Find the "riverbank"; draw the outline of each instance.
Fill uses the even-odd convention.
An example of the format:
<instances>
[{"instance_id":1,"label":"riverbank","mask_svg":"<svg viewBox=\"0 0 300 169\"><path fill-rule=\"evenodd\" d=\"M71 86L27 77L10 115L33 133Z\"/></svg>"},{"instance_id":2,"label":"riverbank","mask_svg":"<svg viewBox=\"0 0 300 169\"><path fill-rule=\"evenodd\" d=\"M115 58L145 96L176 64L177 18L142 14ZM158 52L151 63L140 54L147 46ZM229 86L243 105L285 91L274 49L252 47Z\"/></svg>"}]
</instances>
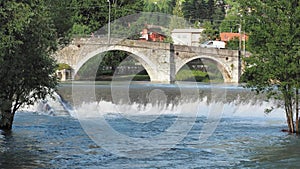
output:
<instances>
[{"instance_id":1,"label":"riverbank","mask_svg":"<svg viewBox=\"0 0 300 169\"><path fill-rule=\"evenodd\" d=\"M223 82L223 79L221 75L194 70L184 70L180 71L176 74L175 81L183 81L200 82L204 82L219 83ZM150 78L148 74L140 74L134 75L136 74L130 75L114 75L111 73L105 73L107 74L97 75L95 79L95 77L84 77L86 78L81 77L75 80L84 81L89 80L102 81L113 81L111 80L120 81L150 81Z\"/></svg>"}]
</instances>

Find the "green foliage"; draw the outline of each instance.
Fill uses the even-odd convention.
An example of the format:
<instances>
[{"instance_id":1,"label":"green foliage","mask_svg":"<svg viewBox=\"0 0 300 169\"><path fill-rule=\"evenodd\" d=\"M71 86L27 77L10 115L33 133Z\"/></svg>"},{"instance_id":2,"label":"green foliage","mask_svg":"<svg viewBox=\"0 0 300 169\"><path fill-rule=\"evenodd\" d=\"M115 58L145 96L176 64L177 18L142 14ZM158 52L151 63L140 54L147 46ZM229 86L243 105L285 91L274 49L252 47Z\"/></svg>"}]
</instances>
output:
<instances>
[{"instance_id":1,"label":"green foliage","mask_svg":"<svg viewBox=\"0 0 300 169\"><path fill-rule=\"evenodd\" d=\"M140 72L137 74L128 74L126 75L114 74L118 66L136 66L137 61L126 53L127 52L121 51L110 51L105 53L97 55L93 57L84 64L80 69L77 74L78 75L77 80L93 80L108 81L112 80L113 75L114 76L114 80L131 80L141 81L141 80L145 81L149 81L150 79L146 71L144 70Z\"/></svg>"},{"instance_id":2,"label":"green foliage","mask_svg":"<svg viewBox=\"0 0 300 169\"><path fill-rule=\"evenodd\" d=\"M108 2L104 1L94 0L73 0L72 3L72 7L74 10L75 16L74 14L73 18L75 25L73 28L72 32L75 33L79 32L80 34L85 33L87 32L85 31L91 31L87 33L89 34L92 32L97 30L105 24L107 24L108 18Z\"/></svg>"},{"instance_id":3,"label":"green foliage","mask_svg":"<svg viewBox=\"0 0 300 169\"><path fill-rule=\"evenodd\" d=\"M188 20L193 23L199 21L207 21L220 20L224 19L225 15L224 4L225 6L224 1L206 0L185 0L183 3L183 9L184 17Z\"/></svg>"},{"instance_id":4,"label":"green foliage","mask_svg":"<svg viewBox=\"0 0 300 169\"><path fill-rule=\"evenodd\" d=\"M175 6L174 1L174 0L144 0L144 10L142 11L147 12L157 12L169 14L172 14L173 7Z\"/></svg>"},{"instance_id":5,"label":"green foliage","mask_svg":"<svg viewBox=\"0 0 300 169\"><path fill-rule=\"evenodd\" d=\"M74 25L73 25L71 34L74 35L80 35L78 36L83 35L91 34L89 33L92 32L90 28L88 26L79 24L78 23L74 23Z\"/></svg>"},{"instance_id":6,"label":"green foliage","mask_svg":"<svg viewBox=\"0 0 300 169\"><path fill-rule=\"evenodd\" d=\"M182 9L182 1L180 0L176 0L176 4L174 8L173 9L173 15L170 22L170 30L178 29L182 29L186 27L186 23L187 25L185 18L184 20L184 15Z\"/></svg>"},{"instance_id":7,"label":"green foliage","mask_svg":"<svg viewBox=\"0 0 300 169\"><path fill-rule=\"evenodd\" d=\"M71 6L75 13L73 17L74 23L75 23L73 27L72 34L90 34L93 32L97 31L101 28L108 24L109 16L109 3L105 0L100 1L98 0L73 0ZM137 0L132 1L130 0L110 0L111 13L110 18L112 23L119 18L132 14L140 12L143 7L143 1ZM112 30L116 30L113 28L112 26Z\"/></svg>"},{"instance_id":8,"label":"green foliage","mask_svg":"<svg viewBox=\"0 0 300 169\"><path fill-rule=\"evenodd\" d=\"M77 80L79 79L82 80L88 79L95 78L99 65L103 57L103 54L99 55L97 55L88 60L80 69L77 73L77 77L74 78ZM82 79L82 77L85 77L85 79ZM96 79L91 79L94 80Z\"/></svg>"},{"instance_id":9,"label":"green foliage","mask_svg":"<svg viewBox=\"0 0 300 169\"><path fill-rule=\"evenodd\" d=\"M168 36L164 39L164 41L162 42L169 43L174 43L172 37Z\"/></svg>"},{"instance_id":10,"label":"green foliage","mask_svg":"<svg viewBox=\"0 0 300 169\"><path fill-rule=\"evenodd\" d=\"M203 19L207 19L211 18L206 14L208 14L207 10L208 8L206 3L205 0L185 0L183 4L183 9L184 17L191 22L195 22L199 21Z\"/></svg>"},{"instance_id":11,"label":"green foliage","mask_svg":"<svg viewBox=\"0 0 300 169\"><path fill-rule=\"evenodd\" d=\"M175 80L180 81L199 81L197 82L207 81L208 79L208 74L205 72L204 72L197 70L188 70L182 69L184 70L180 70L176 75Z\"/></svg>"},{"instance_id":12,"label":"green foliage","mask_svg":"<svg viewBox=\"0 0 300 169\"><path fill-rule=\"evenodd\" d=\"M167 28L170 23L170 30L162 30L165 35L170 35L170 31L175 28L185 28L186 24L183 17L196 24L196 22L199 28L199 21L208 20L206 21L219 20L212 22L212 29L218 33L219 21L220 20L224 19L224 1L204 0L163 0L159 1L155 0L142 0L144 1L137 0L133 1L127 0L110 0L111 8L111 36L117 35L120 36L126 35L132 39L137 39L139 33L145 26L145 24L154 25L160 25L163 23ZM109 3L107 1L91 0L73 0L71 6L72 11L74 14L73 18L74 24L72 30L72 35L81 35L85 34L89 35L94 31L98 34L103 34L107 33L108 13L108 7ZM121 21L116 19L132 14L136 14L141 11L146 12L159 12L167 14L172 14L175 16L169 19L164 16L160 16L156 14L145 15L141 14L138 18L128 18ZM130 24L128 21L130 19ZM136 21L138 22L131 22Z\"/></svg>"},{"instance_id":13,"label":"green foliage","mask_svg":"<svg viewBox=\"0 0 300 169\"><path fill-rule=\"evenodd\" d=\"M236 37L235 38L227 42L226 47L228 49L234 50L238 50L239 48L239 39L240 38Z\"/></svg>"},{"instance_id":14,"label":"green foliage","mask_svg":"<svg viewBox=\"0 0 300 169\"><path fill-rule=\"evenodd\" d=\"M205 29L202 33L202 37L205 37L201 40L205 41L206 40L214 40L218 38L219 38L219 33L218 31L211 22L205 22L203 26L204 30Z\"/></svg>"},{"instance_id":15,"label":"green foliage","mask_svg":"<svg viewBox=\"0 0 300 169\"><path fill-rule=\"evenodd\" d=\"M238 33L239 31L239 26L241 19L239 16L235 15L230 15L228 16L221 22L220 27L220 32L231 32Z\"/></svg>"},{"instance_id":16,"label":"green foliage","mask_svg":"<svg viewBox=\"0 0 300 169\"><path fill-rule=\"evenodd\" d=\"M222 21L221 26L220 28L222 32L238 32L238 28L239 28L238 24L240 24L240 23L243 18L243 11L242 11L240 6L240 2L235 0L226 0L227 8L226 12L226 16L224 20Z\"/></svg>"},{"instance_id":17,"label":"green foliage","mask_svg":"<svg viewBox=\"0 0 300 169\"><path fill-rule=\"evenodd\" d=\"M220 21L225 19L225 2L222 0L217 0L216 2L215 0L215 5L212 12L212 18L217 21ZM218 23L219 25L219 22Z\"/></svg>"},{"instance_id":18,"label":"green foliage","mask_svg":"<svg viewBox=\"0 0 300 169\"><path fill-rule=\"evenodd\" d=\"M15 0L11 1L1 1L0 16L0 77L1 81L0 86L0 129L11 129L14 115L17 110L24 104L31 104L35 101L43 98L47 95L52 93L52 89L56 87L57 83L57 79L54 75L57 66L55 60L50 56L57 48L60 43L64 43L59 39L65 39L62 36L66 35L68 31L67 28L62 31L57 29L66 27L64 26L55 21L56 16L46 2L47 1L30 1L22 2Z\"/></svg>"},{"instance_id":19,"label":"green foliage","mask_svg":"<svg viewBox=\"0 0 300 169\"><path fill-rule=\"evenodd\" d=\"M225 4L224 1L206 0L187 0L183 2L183 12L184 16L189 22L194 23L196 28L197 27L201 26L201 27L205 28L205 31L203 32L201 42L208 40L213 40L219 37L219 27L221 22L225 17L225 12L224 8Z\"/></svg>"},{"instance_id":20,"label":"green foliage","mask_svg":"<svg viewBox=\"0 0 300 169\"><path fill-rule=\"evenodd\" d=\"M259 1L261 0L249 1L243 0L241 3L241 7L248 31L250 33L249 46L250 52L252 53L251 57L245 59L247 67L243 78L247 80L247 86L255 89L259 93L263 92L267 93L268 97L283 100L290 132L299 132L298 126L295 129L293 117L298 116L299 109L295 108L298 103L299 106L299 100L297 92L299 91L300 73L300 56L299 52L300 28L299 24L300 20L300 9L299 1L293 0L289 1L281 0L275 0ZM298 118L296 118L296 124L300 123Z\"/></svg>"},{"instance_id":21,"label":"green foliage","mask_svg":"<svg viewBox=\"0 0 300 169\"><path fill-rule=\"evenodd\" d=\"M56 69L61 70L66 69L70 70L71 68L71 66L65 63L59 63L58 66L58 68Z\"/></svg>"},{"instance_id":22,"label":"green foliage","mask_svg":"<svg viewBox=\"0 0 300 169\"><path fill-rule=\"evenodd\" d=\"M68 44L70 42L71 34L71 30L73 25L73 21L72 17L73 17L75 13L74 12L69 6L71 5L72 1L52 0L45 0L45 5L47 9L48 7L50 17L51 17L55 28L59 43L59 47L61 47L61 48Z\"/></svg>"},{"instance_id":23,"label":"green foliage","mask_svg":"<svg viewBox=\"0 0 300 169\"><path fill-rule=\"evenodd\" d=\"M121 62L127 57L128 57L128 53L127 53L123 51L108 51L110 52L106 52L105 55L101 61L100 66L100 67L103 66L110 66L112 67L112 71L114 72Z\"/></svg>"},{"instance_id":24,"label":"green foliage","mask_svg":"<svg viewBox=\"0 0 300 169\"><path fill-rule=\"evenodd\" d=\"M213 62L209 60L205 59L196 59L186 64L188 65L182 67L176 75L175 80L189 81L206 82L224 82L223 77L217 65Z\"/></svg>"},{"instance_id":25,"label":"green foliage","mask_svg":"<svg viewBox=\"0 0 300 169\"><path fill-rule=\"evenodd\" d=\"M95 78L95 76L106 75L112 76L114 72L119 65L128 55L126 52L122 51L110 51L93 57L82 66L78 72L79 79L80 77L84 77L88 79L93 78Z\"/></svg>"}]
</instances>

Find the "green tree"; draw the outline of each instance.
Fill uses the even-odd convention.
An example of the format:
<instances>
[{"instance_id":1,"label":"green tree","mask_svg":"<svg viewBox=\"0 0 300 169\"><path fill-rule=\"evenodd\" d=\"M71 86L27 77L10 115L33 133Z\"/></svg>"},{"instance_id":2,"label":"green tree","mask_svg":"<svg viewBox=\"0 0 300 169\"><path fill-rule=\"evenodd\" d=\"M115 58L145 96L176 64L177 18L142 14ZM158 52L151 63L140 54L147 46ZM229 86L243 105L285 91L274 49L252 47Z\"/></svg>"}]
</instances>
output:
<instances>
[{"instance_id":1,"label":"green tree","mask_svg":"<svg viewBox=\"0 0 300 169\"><path fill-rule=\"evenodd\" d=\"M22 105L26 104L28 105L39 99L43 99L46 95L51 94L57 83L57 79L54 74L57 67L55 60L50 55L57 49L60 36L66 34L63 32L59 32L56 28L61 26L54 21L52 17L55 16L47 5L46 1L22 1L13 0L9 1L1 1L0 16L0 77L1 81L0 86L0 129L6 130L10 130L12 127L14 116L16 112ZM64 18L67 20L70 18Z\"/></svg>"},{"instance_id":2,"label":"green tree","mask_svg":"<svg viewBox=\"0 0 300 169\"><path fill-rule=\"evenodd\" d=\"M147 12L157 12L169 14L172 14L173 7L175 6L174 1L175 0L144 0L144 10L142 11Z\"/></svg>"},{"instance_id":3,"label":"green tree","mask_svg":"<svg viewBox=\"0 0 300 169\"><path fill-rule=\"evenodd\" d=\"M299 133L299 104L300 60L299 46L300 34L300 5L298 0L292 0L288 1L284 0L255 0L251 1L247 0L241 0L241 7L246 24L247 32L249 32L250 37L248 43L250 52L252 53L251 57L245 59L247 67L245 71L244 76L247 81L247 87L253 88L255 90L259 93L267 93L268 98L279 99L283 102L279 104L284 108L289 132L294 133ZM272 110L272 108L267 110L268 111Z\"/></svg>"},{"instance_id":4,"label":"green tree","mask_svg":"<svg viewBox=\"0 0 300 169\"><path fill-rule=\"evenodd\" d=\"M208 18L206 19L213 19L213 17L215 10L215 5L214 0L207 0L207 6L206 4L207 8L207 14Z\"/></svg>"},{"instance_id":5,"label":"green tree","mask_svg":"<svg viewBox=\"0 0 300 169\"><path fill-rule=\"evenodd\" d=\"M66 1L58 0L45 0L45 4L47 7L49 11L50 16L54 25L58 39L60 45L64 45L68 44L71 38L71 29L73 26L73 19L71 19L74 15L75 13L73 9L71 7L72 2L70 0Z\"/></svg>"},{"instance_id":6,"label":"green tree","mask_svg":"<svg viewBox=\"0 0 300 169\"><path fill-rule=\"evenodd\" d=\"M183 4L183 10L184 16L188 21L192 23L203 20L204 19L209 19L208 13L207 10L207 2L206 4L205 0L185 0Z\"/></svg>"},{"instance_id":7,"label":"green tree","mask_svg":"<svg viewBox=\"0 0 300 169\"><path fill-rule=\"evenodd\" d=\"M240 39L237 37L236 37L232 39L227 42L226 47L227 49L234 50L239 50Z\"/></svg>"},{"instance_id":8,"label":"green tree","mask_svg":"<svg viewBox=\"0 0 300 169\"><path fill-rule=\"evenodd\" d=\"M88 35L92 33L97 31L97 33L101 34L105 34L107 29L100 29L107 26L109 18L109 4L111 8L110 20L112 24L111 33L113 33L121 29L125 31L127 30L119 27L122 26L126 27L131 23L126 23L126 25L121 25L114 22L118 19L122 17L137 13L143 10L143 1L137 0L131 1L133 0L110 0L110 4L106 0L73 0L70 8L74 9L74 15L73 19L74 21L74 25L72 31L72 35ZM118 28L113 28L114 24L118 26Z\"/></svg>"},{"instance_id":9,"label":"green tree","mask_svg":"<svg viewBox=\"0 0 300 169\"><path fill-rule=\"evenodd\" d=\"M108 20L108 7L109 3L105 0L101 1L97 0L73 0L71 6L71 7L74 11L75 15L73 17L74 22L74 26L72 30L72 34L90 34L90 33L95 31L102 27L103 25L107 24Z\"/></svg>"},{"instance_id":10,"label":"green tree","mask_svg":"<svg viewBox=\"0 0 300 169\"><path fill-rule=\"evenodd\" d=\"M205 29L202 33L202 37L201 41L210 40L214 40L218 38L219 38L219 34L218 29L216 29L212 23L208 21L206 21L205 23L204 21L203 28Z\"/></svg>"},{"instance_id":11,"label":"green tree","mask_svg":"<svg viewBox=\"0 0 300 169\"><path fill-rule=\"evenodd\" d=\"M214 10L212 14L212 18L215 20L219 21L224 19L225 17L225 2L222 0L217 0L214 5L214 7L215 5Z\"/></svg>"},{"instance_id":12,"label":"green tree","mask_svg":"<svg viewBox=\"0 0 300 169\"><path fill-rule=\"evenodd\" d=\"M176 29L181 29L185 28L187 24L186 25L186 20L184 19L184 15L182 9L182 0L176 0L176 4L174 8L173 9L173 16L171 17L170 24L170 28L171 32L172 30L178 28Z\"/></svg>"},{"instance_id":13,"label":"green tree","mask_svg":"<svg viewBox=\"0 0 300 169\"><path fill-rule=\"evenodd\" d=\"M201 41L209 39L214 39L218 38L220 24L221 22L225 17L225 10L224 8L225 4L223 0L217 0L219 1L211 0L186 0L183 4L183 9L184 17L188 20L193 24L193 22L196 26L194 27L198 27L200 26L206 29L203 33L203 37Z\"/></svg>"},{"instance_id":14,"label":"green tree","mask_svg":"<svg viewBox=\"0 0 300 169\"><path fill-rule=\"evenodd\" d=\"M100 67L103 66L111 66L112 68L112 72L114 72L121 62L127 57L128 57L128 53L123 51L110 51L106 53L105 54L101 62Z\"/></svg>"},{"instance_id":15,"label":"green tree","mask_svg":"<svg viewBox=\"0 0 300 169\"><path fill-rule=\"evenodd\" d=\"M239 16L235 15L229 15L223 20L222 21L220 25L220 32L233 32L238 33L239 31L239 26L241 19Z\"/></svg>"},{"instance_id":16,"label":"green tree","mask_svg":"<svg viewBox=\"0 0 300 169\"><path fill-rule=\"evenodd\" d=\"M95 71L97 68L96 78L103 75L108 76L113 76L113 75L116 70L119 65L120 67L121 62L128 57L130 57L130 54L124 51L110 51L100 54L99 54L93 57L80 68L80 71L78 71L78 77L76 77L80 80L96 80L91 78L95 78Z\"/></svg>"},{"instance_id":17,"label":"green tree","mask_svg":"<svg viewBox=\"0 0 300 169\"><path fill-rule=\"evenodd\" d=\"M238 32L239 30L239 25L241 22L241 14L239 10L240 8L240 4L237 2L229 0L226 1L227 5L226 16L222 21L220 25L220 32ZM223 4L223 10L224 8L225 4L224 6ZM225 15L225 11L224 9L224 13Z\"/></svg>"}]
</instances>

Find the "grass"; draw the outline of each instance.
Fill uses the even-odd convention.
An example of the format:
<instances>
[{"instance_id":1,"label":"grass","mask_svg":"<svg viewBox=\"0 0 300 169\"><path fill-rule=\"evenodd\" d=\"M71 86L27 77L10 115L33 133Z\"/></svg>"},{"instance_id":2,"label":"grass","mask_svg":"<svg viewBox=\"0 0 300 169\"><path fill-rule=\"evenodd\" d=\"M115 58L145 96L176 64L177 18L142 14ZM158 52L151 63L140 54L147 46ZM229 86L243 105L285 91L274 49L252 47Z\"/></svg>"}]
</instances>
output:
<instances>
[{"instance_id":1,"label":"grass","mask_svg":"<svg viewBox=\"0 0 300 169\"><path fill-rule=\"evenodd\" d=\"M208 74L205 72L200 71L196 70L180 70L176 75L175 80L178 81L195 81L200 82L204 81L209 80Z\"/></svg>"},{"instance_id":2,"label":"grass","mask_svg":"<svg viewBox=\"0 0 300 169\"><path fill-rule=\"evenodd\" d=\"M221 74L219 74L204 72L197 70L180 70L176 75L175 80L178 81L185 81L204 82L223 82L223 79ZM134 81L150 81L150 78L148 74L127 75L112 76L112 72L106 72L102 72L102 73L97 75L96 79L92 79L98 81L111 81L113 77L113 79L119 81L129 81L127 80ZM83 80L87 80L85 79L80 79Z\"/></svg>"},{"instance_id":3,"label":"grass","mask_svg":"<svg viewBox=\"0 0 300 169\"><path fill-rule=\"evenodd\" d=\"M96 77L96 81L111 81L113 79L119 81L123 81L127 80L134 81L150 81L150 77L147 75L126 75L120 76L104 75L106 76L102 75Z\"/></svg>"}]
</instances>

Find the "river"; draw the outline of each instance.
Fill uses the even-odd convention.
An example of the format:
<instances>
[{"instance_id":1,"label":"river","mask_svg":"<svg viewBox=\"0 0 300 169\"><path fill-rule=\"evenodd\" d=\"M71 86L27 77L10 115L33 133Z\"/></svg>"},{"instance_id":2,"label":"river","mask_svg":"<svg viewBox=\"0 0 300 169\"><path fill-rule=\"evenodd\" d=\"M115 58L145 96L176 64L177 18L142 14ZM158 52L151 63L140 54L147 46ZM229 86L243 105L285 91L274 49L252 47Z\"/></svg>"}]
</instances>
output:
<instances>
[{"instance_id":1,"label":"river","mask_svg":"<svg viewBox=\"0 0 300 169\"><path fill-rule=\"evenodd\" d=\"M114 169L123 168L179 168L297 168L300 164L300 142L298 137L280 131L286 127L282 108L268 114L264 114L264 109L275 104L271 102L265 102L263 96L256 96L250 90L234 85L213 85L197 83L167 84L156 84L145 82L121 84L75 82L60 85L55 101L50 98L45 101L30 107L25 107L16 114L13 130L9 133L0 132L0 168L110 168Z\"/></svg>"}]
</instances>

